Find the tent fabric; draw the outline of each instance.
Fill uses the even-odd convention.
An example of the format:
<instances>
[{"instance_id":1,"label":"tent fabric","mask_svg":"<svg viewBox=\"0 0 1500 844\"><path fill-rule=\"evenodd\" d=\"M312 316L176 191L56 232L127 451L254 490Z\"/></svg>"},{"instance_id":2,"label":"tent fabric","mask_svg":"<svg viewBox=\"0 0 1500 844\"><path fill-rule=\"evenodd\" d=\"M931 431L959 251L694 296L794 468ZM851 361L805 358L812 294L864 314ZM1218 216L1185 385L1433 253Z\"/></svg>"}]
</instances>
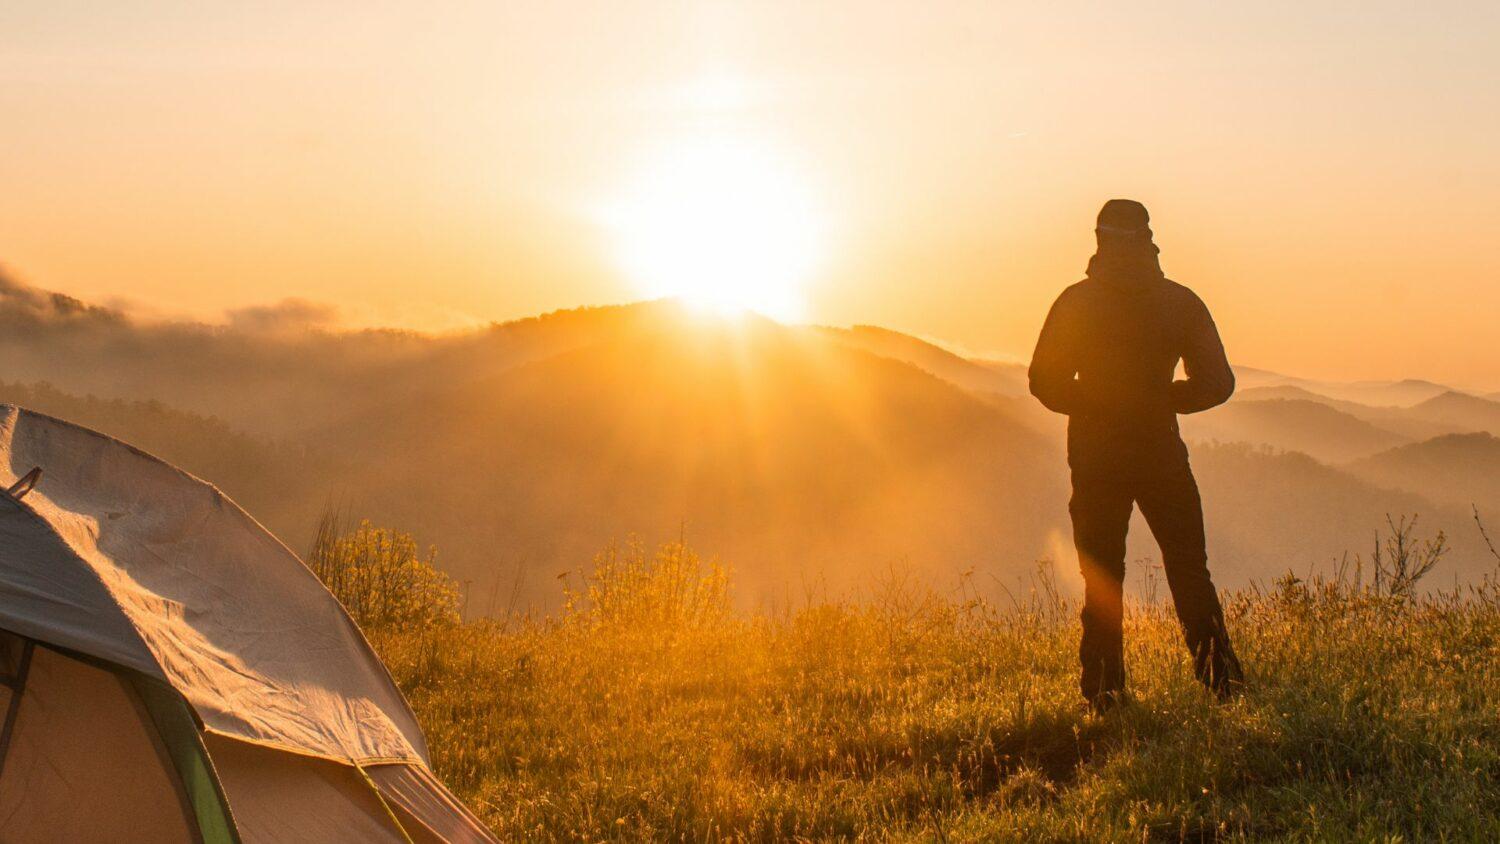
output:
<instances>
[{"instance_id":1,"label":"tent fabric","mask_svg":"<svg viewBox=\"0 0 1500 844\"><path fill-rule=\"evenodd\" d=\"M407 840L392 820L390 812L354 767L318 758L286 753L214 734L205 739L243 842L320 841L403 842Z\"/></svg>"},{"instance_id":2,"label":"tent fabric","mask_svg":"<svg viewBox=\"0 0 1500 844\"><path fill-rule=\"evenodd\" d=\"M409 816L439 840L460 844L478 844L492 840L484 825L424 767L407 765L381 765L368 768L367 772L386 798L404 817ZM416 828L411 824L406 824L409 832Z\"/></svg>"},{"instance_id":3,"label":"tent fabric","mask_svg":"<svg viewBox=\"0 0 1500 844\"><path fill-rule=\"evenodd\" d=\"M118 441L40 414L0 404L0 485L7 486L38 465L44 473L38 486L23 499L0 506L0 627L163 678L188 700L209 731L339 761L427 763L426 747L416 719L352 620L297 557L212 486Z\"/></svg>"},{"instance_id":4,"label":"tent fabric","mask_svg":"<svg viewBox=\"0 0 1500 844\"><path fill-rule=\"evenodd\" d=\"M43 647L35 647L22 690L18 713L0 770L0 839L8 843L118 840L127 829L130 840L144 842L181 842L198 840L184 800L173 775L163 763L164 750L132 690L118 675Z\"/></svg>"},{"instance_id":5,"label":"tent fabric","mask_svg":"<svg viewBox=\"0 0 1500 844\"><path fill-rule=\"evenodd\" d=\"M0 626L19 634L46 641L160 678L161 671L149 649L126 617L115 608L102 582L90 573L78 570L72 550L51 527L6 495L0 494L0 609ZM0 439L4 438L4 413L0 409ZM8 476L5 466L0 466L0 477Z\"/></svg>"},{"instance_id":6,"label":"tent fabric","mask_svg":"<svg viewBox=\"0 0 1500 844\"><path fill-rule=\"evenodd\" d=\"M141 841L296 840L361 841L495 841L492 835L431 774L421 728L388 673L338 602L297 557L214 487L114 439L31 411L0 403L0 493L37 466L42 481L22 499L0 494L0 632L0 684L0 718L19 693L13 734L0 754L0 841L117 839L121 829ZM25 652L32 653L28 673L20 670Z\"/></svg>"},{"instance_id":7,"label":"tent fabric","mask_svg":"<svg viewBox=\"0 0 1500 844\"><path fill-rule=\"evenodd\" d=\"M211 734L206 742L227 795L241 836L245 842L298 840L392 842L480 844L495 841L485 827L422 766L396 764L376 766L365 770L379 790L379 794L356 768L313 757L289 754Z\"/></svg>"}]
</instances>

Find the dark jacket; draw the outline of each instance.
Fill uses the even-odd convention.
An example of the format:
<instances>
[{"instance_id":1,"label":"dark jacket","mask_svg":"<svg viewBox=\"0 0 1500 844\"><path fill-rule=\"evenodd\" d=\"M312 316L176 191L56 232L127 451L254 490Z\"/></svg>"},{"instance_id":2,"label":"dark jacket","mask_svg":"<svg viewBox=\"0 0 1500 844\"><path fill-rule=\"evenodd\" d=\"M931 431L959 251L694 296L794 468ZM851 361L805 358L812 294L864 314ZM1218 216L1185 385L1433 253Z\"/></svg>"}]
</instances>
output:
<instances>
[{"instance_id":1,"label":"dark jacket","mask_svg":"<svg viewBox=\"0 0 1500 844\"><path fill-rule=\"evenodd\" d=\"M1048 409L1070 416L1070 455L1081 441L1112 443L1169 437L1177 441L1177 414L1200 412L1225 402L1234 390L1234 379L1215 325L1204 303L1190 289L1162 277L1123 279L1106 277L1088 279L1068 287L1055 302L1042 329L1029 370L1030 390ZM1184 363L1186 378L1173 381L1179 359Z\"/></svg>"}]
</instances>

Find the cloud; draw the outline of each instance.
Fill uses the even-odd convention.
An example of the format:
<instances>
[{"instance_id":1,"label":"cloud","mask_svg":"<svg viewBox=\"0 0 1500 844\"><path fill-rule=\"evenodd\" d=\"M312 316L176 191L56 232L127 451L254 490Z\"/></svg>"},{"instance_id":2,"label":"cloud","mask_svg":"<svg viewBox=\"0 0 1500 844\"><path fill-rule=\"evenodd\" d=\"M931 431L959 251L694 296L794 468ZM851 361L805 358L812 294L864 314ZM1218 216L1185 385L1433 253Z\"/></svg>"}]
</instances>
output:
<instances>
[{"instance_id":1,"label":"cloud","mask_svg":"<svg viewBox=\"0 0 1500 844\"><path fill-rule=\"evenodd\" d=\"M0 324L15 330L56 326L98 324L120 325L128 322L127 317L119 311L88 304L73 297L36 288L19 281L0 270Z\"/></svg>"},{"instance_id":2,"label":"cloud","mask_svg":"<svg viewBox=\"0 0 1500 844\"><path fill-rule=\"evenodd\" d=\"M340 322L338 309L334 305L298 298L288 298L274 304L244 307L226 311L225 316L228 327L232 330L261 335L284 335L337 327Z\"/></svg>"},{"instance_id":3,"label":"cloud","mask_svg":"<svg viewBox=\"0 0 1500 844\"><path fill-rule=\"evenodd\" d=\"M127 333L137 337L157 337L217 334L226 328L229 332L260 337L288 337L318 330L333 332L342 326L340 310L334 305L298 298L288 298L273 304L242 307L225 311L223 326L150 314L147 308L124 302L101 305L88 303L71 296L31 286L0 270L0 331L23 332L65 330L76 332L97 329L113 334Z\"/></svg>"},{"instance_id":4,"label":"cloud","mask_svg":"<svg viewBox=\"0 0 1500 844\"><path fill-rule=\"evenodd\" d=\"M242 428L258 434L308 429L341 417L348 409L347 383L367 383L373 372L386 372L463 339L439 340L401 332L344 330L335 306L299 299L231 310L216 322L160 317L128 303L115 307L97 305L35 287L0 273L0 382L28 384L46 381L69 393L126 399L155 399L177 408L237 421Z\"/></svg>"}]
</instances>

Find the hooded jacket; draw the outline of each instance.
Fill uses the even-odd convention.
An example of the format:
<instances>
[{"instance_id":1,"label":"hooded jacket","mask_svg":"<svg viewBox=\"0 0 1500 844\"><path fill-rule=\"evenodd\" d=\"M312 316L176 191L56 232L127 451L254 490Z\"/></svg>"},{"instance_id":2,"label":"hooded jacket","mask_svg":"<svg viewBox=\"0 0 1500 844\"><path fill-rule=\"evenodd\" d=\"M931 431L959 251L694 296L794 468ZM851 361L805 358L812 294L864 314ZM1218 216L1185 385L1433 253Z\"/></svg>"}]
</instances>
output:
<instances>
[{"instance_id":1,"label":"hooded jacket","mask_svg":"<svg viewBox=\"0 0 1500 844\"><path fill-rule=\"evenodd\" d=\"M1148 228L1114 229L1101 217L1098 252L1091 261L1087 278L1067 288L1055 302L1042 329L1029 370L1030 390L1048 409L1070 416L1070 451L1080 437L1096 441L1169 435L1176 440L1178 414L1203 411L1229 400L1235 381L1215 325L1205 305L1191 290L1162 276ZM1185 379L1173 380L1178 362L1184 363Z\"/></svg>"}]
</instances>

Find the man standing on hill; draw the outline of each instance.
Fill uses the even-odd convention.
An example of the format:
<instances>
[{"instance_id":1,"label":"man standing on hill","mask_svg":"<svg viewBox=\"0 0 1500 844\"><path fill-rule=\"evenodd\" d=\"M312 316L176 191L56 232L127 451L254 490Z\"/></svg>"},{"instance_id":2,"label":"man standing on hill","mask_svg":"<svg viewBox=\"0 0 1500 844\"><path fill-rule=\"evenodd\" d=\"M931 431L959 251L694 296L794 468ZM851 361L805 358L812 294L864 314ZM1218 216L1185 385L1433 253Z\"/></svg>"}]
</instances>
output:
<instances>
[{"instance_id":1,"label":"man standing on hill","mask_svg":"<svg viewBox=\"0 0 1500 844\"><path fill-rule=\"evenodd\" d=\"M1126 683L1122 639L1123 586L1127 531L1133 505L1138 505L1160 547L1166 576L1199 680L1223 700L1244 684L1241 668L1230 646L1221 606L1208 570L1200 496L1178 428L1177 415L1202 411L1227 401L1235 383L1213 320L1203 302L1187 288L1163 277L1145 206L1135 201L1117 199L1107 202L1097 217L1097 252L1089 262L1086 279L1067 288L1055 302L1042 329L1029 371L1031 392L1049 409L1069 416L1068 456L1073 486L1070 513L1085 586L1081 643L1082 692L1097 712L1122 702ZM1186 379L1173 380L1179 359L1184 364Z\"/></svg>"}]
</instances>

